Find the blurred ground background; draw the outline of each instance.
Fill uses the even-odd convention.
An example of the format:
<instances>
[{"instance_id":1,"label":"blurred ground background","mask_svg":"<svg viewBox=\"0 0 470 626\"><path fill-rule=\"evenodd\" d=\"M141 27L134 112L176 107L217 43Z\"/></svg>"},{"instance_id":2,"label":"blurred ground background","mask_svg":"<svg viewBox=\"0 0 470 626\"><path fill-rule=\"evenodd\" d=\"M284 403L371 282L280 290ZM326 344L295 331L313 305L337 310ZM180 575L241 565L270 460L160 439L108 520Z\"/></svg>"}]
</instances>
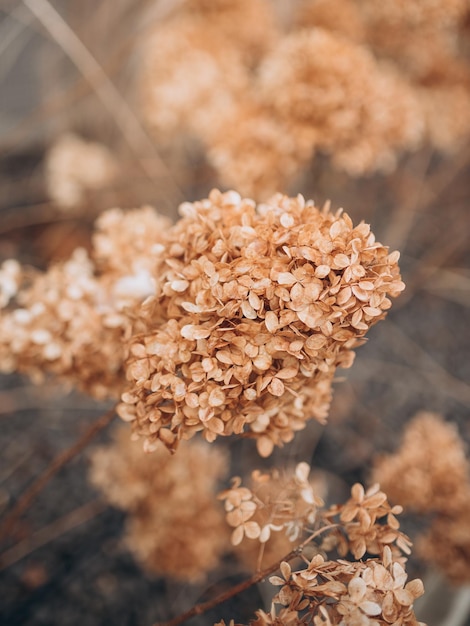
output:
<instances>
[{"instance_id":1,"label":"blurred ground background","mask_svg":"<svg viewBox=\"0 0 470 626\"><path fill-rule=\"evenodd\" d=\"M370 332L367 344L359 349L354 366L337 386L328 426L322 429L313 423L307 433L269 459L272 464L311 457L314 466L328 472L340 492L357 480L367 482L373 456L396 448L403 426L419 409L437 412L456 423L462 436L470 442L470 334L467 329L470 300L470 254L469 250L470 146L451 157L441 157L428 148L402 159L396 173L354 180L331 169L326 159L318 159L290 191L347 210L354 222L369 221L379 240L402 252L401 267L407 288L386 319ZM0 0L0 261L10 257L43 268L52 260L65 259L76 246L88 246L93 219L109 206L135 207L147 202L174 218L179 200L203 198L218 181L193 146L185 147L190 168L169 152L162 155L170 173L150 177L132 148L125 144L117 121L103 105L95 89L22 2ZM87 480L87 453L64 468L41 493L17 527L3 559L0 574L0 623L7 625L116 625L148 626L188 608L201 597L227 586L227 568L216 573L205 587L189 587L145 575L120 543L124 515L102 504ZM18 376L0 377L0 513L5 513L29 483L59 452L69 446L107 407L55 384L38 387ZM143 17L167 10L172 3L122 0L97 2L56 2L72 30L89 49L131 107L133 71L132 42L146 23ZM124 159L128 177L90 196L82 206L70 213L61 212L48 199L44 179L44 154L59 133L68 129L108 145ZM468 590L448 590L437 573L412 560L409 574L422 576L430 591L420 604L418 616L432 626L470 625ZM208 624L223 616L246 620L263 602L261 590L254 588L238 603L193 623ZM249 442L229 443L242 466L256 467L256 456ZM144 141L140 158L155 166L160 156ZM409 518L404 531L416 532L416 522ZM95 442L108 440L113 423ZM235 570L231 581L243 576Z\"/></svg>"}]
</instances>

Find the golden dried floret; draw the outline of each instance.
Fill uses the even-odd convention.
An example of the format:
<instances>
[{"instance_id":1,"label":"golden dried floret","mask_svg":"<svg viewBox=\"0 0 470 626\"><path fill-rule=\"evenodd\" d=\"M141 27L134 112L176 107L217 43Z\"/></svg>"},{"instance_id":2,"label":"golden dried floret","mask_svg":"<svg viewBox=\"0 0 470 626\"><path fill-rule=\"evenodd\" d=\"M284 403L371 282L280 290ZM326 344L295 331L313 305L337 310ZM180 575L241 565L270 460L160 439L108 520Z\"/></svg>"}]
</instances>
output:
<instances>
[{"instance_id":1,"label":"golden dried floret","mask_svg":"<svg viewBox=\"0 0 470 626\"><path fill-rule=\"evenodd\" d=\"M279 195L260 205L233 192L223 194L215 189L206 200L181 205L182 219L166 233L165 249L155 262L156 295L145 300L136 317L126 361L128 388L118 409L120 416L132 423L133 432L144 438L146 449L153 449L160 441L174 451L181 439L189 439L199 431L210 442L219 436L246 433L257 440L258 451L268 457L274 446L290 441L311 417L325 422L331 395L331 383L337 367L350 367L356 347L370 326L385 316L393 298L404 289L397 266L398 253L391 253L375 239L366 223L354 227L348 215L319 209L311 202Z\"/></svg>"},{"instance_id":2,"label":"golden dried floret","mask_svg":"<svg viewBox=\"0 0 470 626\"><path fill-rule=\"evenodd\" d=\"M130 440L126 429L121 429L113 444L95 450L92 457L91 480L99 488L110 503L128 513L125 542L136 558L148 571L194 582L205 578L206 574L217 565L228 542L228 533L224 524L222 508L218 506L215 496L217 483L226 472L227 459L220 449L215 449L202 442L185 443L182 447L181 454L173 457L163 448L150 455L142 454L141 446Z\"/></svg>"}]
</instances>

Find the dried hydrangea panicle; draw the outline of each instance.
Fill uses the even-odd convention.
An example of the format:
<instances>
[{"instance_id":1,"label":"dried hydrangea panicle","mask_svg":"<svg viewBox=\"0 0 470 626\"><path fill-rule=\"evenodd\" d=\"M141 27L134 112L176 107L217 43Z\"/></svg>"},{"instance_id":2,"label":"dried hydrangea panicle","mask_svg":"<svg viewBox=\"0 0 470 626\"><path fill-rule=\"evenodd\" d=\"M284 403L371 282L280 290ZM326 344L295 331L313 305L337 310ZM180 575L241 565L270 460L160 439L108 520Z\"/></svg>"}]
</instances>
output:
<instances>
[{"instance_id":1,"label":"dried hydrangea panicle","mask_svg":"<svg viewBox=\"0 0 470 626\"><path fill-rule=\"evenodd\" d=\"M140 80L143 113L146 121L161 139L189 132L202 137L218 128L218 119L236 106L236 99L247 89L248 77L239 52L226 41L222 32L211 28L203 21L180 19L164 24L149 36L142 51L143 63Z\"/></svg>"},{"instance_id":2,"label":"dried hydrangea panicle","mask_svg":"<svg viewBox=\"0 0 470 626\"><path fill-rule=\"evenodd\" d=\"M162 447L153 455L142 455L141 446L130 440L126 429L122 429L111 446L96 449L92 456L91 480L103 493L106 499L113 505L128 512L125 542L136 558L148 571L192 582L205 578L206 574L216 567L228 542L228 534L224 522L222 509L218 505L215 496L217 483L226 472L227 459L221 450L201 442L185 443L179 455L173 457Z\"/></svg>"},{"instance_id":3,"label":"dried hydrangea panicle","mask_svg":"<svg viewBox=\"0 0 470 626\"><path fill-rule=\"evenodd\" d=\"M86 141L71 132L60 136L48 151L46 158L46 183L50 198L63 210L73 209L84 201L86 192L90 190L98 190L110 184L117 174L117 164L113 156L107 147L99 143Z\"/></svg>"},{"instance_id":4,"label":"dried hydrangea panicle","mask_svg":"<svg viewBox=\"0 0 470 626\"><path fill-rule=\"evenodd\" d=\"M156 258L163 248L159 246L168 222L147 208L125 214L116 209L105 213L99 220L92 254L97 260L97 266L84 250L76 250L68 261L52 265L45 273L35 272L14 295L11 281L20 273L16 265L4 266L4 280L9 296L15 295L16 303L0 316L0 370L6 372L21 371L40 382L46 373L52 373L98 397L118 397L125 385L123 366L124 358L124 337L130 328L129 312L146 297L156 291L155 282L151 274Z\"/></svg>"},{"instance_id":5,"label":"dried hydrangea panicle","mask_svg":"<svg viewBox=\"0 0 470 626\"><path fill-rule=\"evenodd\" d=\"M209 442L220 436L245 433L257 440L258 451L268 457L274 446L290 441L311 417L325 422L331 395L331 383L337 367L350 367L354 354L351 350L359 344L369 327L384 317L394 297L404 288L397 264L398 256L376 241L367 224L353 225L347 214L316 208L312 202L278 195L260 205L233 192L223 194L215 189L206 200L181 205L182 219L167 232L165 247L154 270L158 291L140 307L136 328L139 334L130 339L126 365L129 384L118 410L122 418L132 423L133 431L144 438L146 448L154 448L160 440L173 451L180 441L201 432Z\"/></svg>"},{"instance_id":6,"label":"dried hydrangea panicle","mask_svg":"<svg viewBox=\"0 0 470 626\"><path fill-rule=\"evenodd\" d=\"M401 446L395 453L380 458L376 461L373 476L375 480L379 481L391 498L403 504L404 507L421 513L440 512L448 514L460 509L468 497L469 473L470 466L465 454L465 446L455 425L445 421L438 415L426 412L420 412L406 426Z\"/></svg>"},{"instance_id":7,"label":"dried hydrangea panicle","mask_svg":"<svg viewBox=\"0 0 470 626\"><path fill-rule=\"evenodd\" d=\"M416 147L422 138L424 127L423 116L417 99L408 85L386 67L380 67L372 55L365 47L320 28L296 31L285 38L272 54L267 56L260 68L260 93L263 102L272 106L281 121L309 138L313 145L333 155L336 163L356 175L377 169L389 169L399 151Z\"/></svg>"}]
</instances>

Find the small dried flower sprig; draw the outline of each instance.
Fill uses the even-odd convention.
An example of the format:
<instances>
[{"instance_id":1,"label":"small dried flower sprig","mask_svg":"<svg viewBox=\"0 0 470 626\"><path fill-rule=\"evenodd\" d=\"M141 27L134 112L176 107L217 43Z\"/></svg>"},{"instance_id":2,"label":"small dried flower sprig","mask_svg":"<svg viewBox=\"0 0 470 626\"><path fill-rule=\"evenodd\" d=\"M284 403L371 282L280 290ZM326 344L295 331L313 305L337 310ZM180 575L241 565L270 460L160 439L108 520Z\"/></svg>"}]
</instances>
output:
<instances>
[{"instance_id":1,"label":"small dried flower sprig","mask_svg":"<svg viewBox=\"0 0 470 626\"><path fill-rule=\"evenodd\" d=\"M274 599L274 603L282 605L286 611L298 614L299 621L286 623L311 624L318 626L383 626L391 624L403 626L418 626L413 609L413 602L425 592L421 580L417 579L407 582L407 575L403 567L393 559L391 550L386 548L381 559L369 559L363 562L333 561L326 560L320 555L314 556L305 569L292 572L289 564L285 562L281 564L282 577L274 576L269 579L273 585L283 585ZM277 622L267 620L258 624L273 624Z\"/></svg>"},{"instance_id":2,"label":"small dried flower sprig","mask_svg":"<svg viewBox=\"0 0 470 626\"><path fill-rule=\"evenodd\" d=\"M252 488L242 487L240 478L233 479L231 488L219 494L219 499L225 500L226 519L228 524L234 528L231 540L234 546L239 545L245 537L258 540L262 544L268 542L273 532L283 532L292 543L299 538L304 527L312 527L315 521L318 508L323 506L323 500L317 495L308 479L310 468L307 463L303 462L298 464L291 475L274 470L270 473L253 472L251 478Z\"/></svg>"},{"instance_id":3,"label":"small dried flower sprig","mask_svg":"<svg viewBox=\"0 0 470 626\"><path fill-rule=\"evenodd\" d=\"M394 297L404 289L397 264L398 252L391 253L375 239L368 225L362 223L354 227L348 215L315 207L313 203L276 194L268 203L258 204L233 192L221 193L215 189L206 200L181 205L182 219L167 232L163 251L155 260L156 293L141 306L133 329L126 365L129 385L117 410L123 419L132 423L133 431L144 438L146 447L151 450L160 440L173 452L181 439L189 439L200 431L209 442L222 435L245 434L256 439L261 456L269 456L274 446L290 441L311 417L324 423L330 402L331 384L337 367L350 367L354 356L352 349L359 345L368 328L384 317Z\"/></svg>"},{"instance_id":4,"label":"small dried flower sprig","mask_svg":"<svg viewBox=\"0 0 470 626\"><path fill-rule=\"evenodd\" d=\"M304 558L304 567L293 570L288 561L281 561L280 566L280 576L276 575L268 579L272 585L281 587L273 599L273 604L270 613L260 610L256 611L256 617L249 622L249 626L297 626L301 624L315 626L416 626L426 626L417 621L413 608L414 603L424 592L423 582L419 579L409 580L403 564L394 558L393 552L389 546L385 546L380 558L370 558L364 561L329 560L318 553L310 559ZM226 622L222 621L214 626L226 626ZM275 605L281 605L280 609L276 610Z\"/></svg>"},{"instance_id":5,"label":"small dried flower sprig","mask_svg":"<svg viewBox=\"0 0 470 626\"><path fill-rule=\"evenodd\" d=\"M291 543L298 544L309 534L326 525L327 539L322 541L321 549L328 551L336 550L343 557L351 553L355 559L362 559L366 553L381 556L386 548L392 547L396 559L407 560L402 554L409 554L411 543L408 537L399 530L400 525L396 516L402 512L402 506L391 506L385 493L381 491L378 484L372 486L367 491L358 483L351 488L351 496L346 503L325 509L322 500L315 491L315 487L309 480L310 466L306 463L299 463L294 472L282 474L275 469L269 473L252 472L251 487L242 486L239 478L234 479L231 488L218 495L225 501L226 521L234 529L231 540L235 547L245 539L257 539L261 545L268 543L274 533L279 533L288 538Z\"/></svg>"}]
</instances>

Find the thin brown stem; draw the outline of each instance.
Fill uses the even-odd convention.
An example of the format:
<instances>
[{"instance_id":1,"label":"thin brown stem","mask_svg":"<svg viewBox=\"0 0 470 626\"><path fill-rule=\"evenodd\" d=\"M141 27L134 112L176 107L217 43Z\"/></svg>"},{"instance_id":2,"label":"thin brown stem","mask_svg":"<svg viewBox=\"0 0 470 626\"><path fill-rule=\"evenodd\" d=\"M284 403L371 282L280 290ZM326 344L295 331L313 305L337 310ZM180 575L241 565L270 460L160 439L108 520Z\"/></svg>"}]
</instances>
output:
<instances>
[{"instance_id":1,"label":"thin brown stem","mask_svg":"<svg viewBox=\"0 0 470 626\"><path fill-rule=\"evenodd\" d=\"M312 540L321 534L337 526L337 524L330 524L313 532L309 537L281 559L272 565L265 569L256 573L248 579L242 582L223 593L208 601L196 605L184 613L166 622L156 623L152 626L177 626L193 617L203 614L229 599L241 593L252 586L260 582L268 576L278 570L282 562L289 562L300 555L304 547L308 545Z\"/></svg>"},{"instance_id":2,"label":"thin brown stem","mask_svg":"<svg viewBox=\"0 0 470 626\"><path fill-rule=\"evenodd\" d=\"M4 552L0 556L0 571L4 570L30 554L34 551L53 541L59 537L81 525L93 519L107 509L107 505L100 500L94 500L81 506L37 531L30 536L19 542Z\"/></svg>"},{"instance_id":3,"label":"thin brown stem","mask_svg":"<svg viewBox=\"0 0 470 626\"><path fill-rule=\"evenodd\" d=\"M82 451L93 439L102 430L110 423L115 416L115 407L113 407L90 426L76 442L72 446L60 453L24 492L11 510L5 517L0 527L0 541L3 542L7 539L18 520L29 507L32 502L36 497L45 487L55 474Z\"/></svg>"}]
</instances>

